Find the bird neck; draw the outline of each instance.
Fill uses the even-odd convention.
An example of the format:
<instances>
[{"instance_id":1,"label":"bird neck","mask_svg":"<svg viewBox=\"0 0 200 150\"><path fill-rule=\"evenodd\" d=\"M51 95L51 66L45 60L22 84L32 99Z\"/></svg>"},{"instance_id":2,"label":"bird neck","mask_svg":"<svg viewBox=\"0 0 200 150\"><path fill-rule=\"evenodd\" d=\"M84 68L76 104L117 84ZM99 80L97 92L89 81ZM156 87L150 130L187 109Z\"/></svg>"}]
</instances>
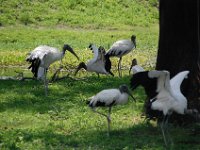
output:
<instances>
[{"instance_id":1,"label":"bird neck","mask_svg":"<svg viewBox=\"0 0 200 150\"><path fill-rule=\"evenodd\" d=\"M66 49L63 49L62 51L62 55L65 55L66 51Z\"/></svg>"},{"instance_id":2,"label":"bird neck","mask_svg":"<svg viewBox=\"0 0 200 150\"><path fill-rule=\"evenodd\" d=\"M134 39L133 43L135 48L136 48L136 41Z\"/></svg>"},{"instance_id":3,"label":"bird neck","mask_svg":"<svg viewBox=\"0 0 200 150\"><path fill-rule=\"evenodd\" d=\"M77 68L75 72L75 76L81 68L85 68L83 69L87 70L87 67L84 62L81 62Z\"/></svg>"}]
</instances>

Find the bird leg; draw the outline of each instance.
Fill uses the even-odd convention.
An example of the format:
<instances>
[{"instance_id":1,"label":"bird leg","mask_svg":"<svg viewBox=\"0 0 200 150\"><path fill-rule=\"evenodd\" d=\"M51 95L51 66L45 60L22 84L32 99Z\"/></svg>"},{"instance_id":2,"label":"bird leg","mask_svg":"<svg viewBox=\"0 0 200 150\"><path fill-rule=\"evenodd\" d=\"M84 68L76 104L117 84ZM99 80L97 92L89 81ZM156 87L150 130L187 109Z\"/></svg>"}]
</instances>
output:
<instances>
[{"instance_id":1,"label":"bird leg","mask_svg":"<svg viewBox=\"0 0 200 150\"><path fill-rule=\"evenodd\" d=\"M165 135L165 124L166 114L163 118L163 120L160 126L161 128L162 133L165 144L166 148L167 147L167 143Z\"/></svg>"},{"instance_id":2,"label":"bird leg","mask_svg":"<svg viewBox=\"0 0 200 150\"><path fill-rule=\"evenodd\" d=\"M170 141L170 144L173 145L173 142L169 132L169 127L168 122L170 117L169 113L166 117L166 120L164 126L165 126L165 130L167 134L169 140L167 141Z\"/></svg>"},{"instance_id":3,"label":"bird leg","mask_svg":"<svg viewBox=\"0 0 200 150\"><path fill-rule=\"evenodd\" d=\"M110 134L110 129L111 117L110 118L111 111L111 107L109 107L108 114L109 115L106 115L98 111L95 110L97 109L92 109L93 111L107 118L108 124L108 137L110 135L109 132Z\"/></svg>"},{"instance_id":4,"label":"bird leg","mask_svg":"<svg viewBox=\"0 0 200 150\"><path fill-rule=\"evenodd\" d=\"M122 57L120 57L118 64L118 69L119 77L122 77L121 67L121 63Z\"/></svg>"},{"instance_id":5,"label":"bird leg","mask_svg":"<svg viewBox=\"0 0 200 150\"><path fill-rule=\"evenodd\" d=\"M47 71L48 70L44 69L44 76L45 74L44 82L45 92L45 96L49 95L48 94L48 83L46 77L47 79L46 75L47 77Z\"/></svg>"},{"instance_id":6,"label":"bird leg","mask_svg":"<svg viewBox=\"0 0 200 150\"><path fill-rule=\"evenodd\" d=\"M161 124L161 129L163 137L165 144L166 147L168 147L168 142L170 140L171 145L173 145L173 142L169 133L168 128L168 122L170 115L168 114L169 115L165 115L163 118L163 120ZM166 132L167 134L169 139L168 141L167 139L165 135Z\"/></svg>"},{"instance_id":7,"label":"bird leg","mask_svg":"<svg viewBox=\"0 0 200 150\"><path fill-rule=\"evenodd\" d=\"M100 77L99 73L96 73L98 77L99 79Z\"/></svg>"}]
</instances>

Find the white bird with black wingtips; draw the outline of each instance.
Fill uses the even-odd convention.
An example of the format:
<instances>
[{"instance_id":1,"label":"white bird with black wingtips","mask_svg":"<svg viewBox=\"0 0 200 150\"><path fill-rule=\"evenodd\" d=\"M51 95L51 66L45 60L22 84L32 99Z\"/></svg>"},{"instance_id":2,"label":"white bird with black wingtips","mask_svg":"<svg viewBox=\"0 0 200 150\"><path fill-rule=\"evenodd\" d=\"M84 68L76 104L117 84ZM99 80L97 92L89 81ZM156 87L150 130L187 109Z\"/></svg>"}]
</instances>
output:
<instances>
[{"instance_id":1,"label":"white bird with black wingtips","mask_svg":"<svg viewBox=\"0 0 200 150\"><path fill-rule=\"evenodd\" d=\"M181 84L186 77L188 76L189 72L190 71L183 71L179 73L174 77L170 80L170 73L167 71L159 71L155 70L153 71L149 71L149 77L152 78L157 78L157 88L156 90L158 93L155 97L150 100L151 104L151 109L156 110L162 111L164 116L163 121L161 127L164 140L166 147L167 145L167 141L165 135L165 129L163 128L167 127L167 124L169 116L174 112L184 115L184 114L188 114L197 113L197 110L195 110L187 109L187 101L186 97L182 94L180 88Z\"/></svg>"},{"instance_id":2,"label":"white bird with black wingtips","mask_svg":"<svg viewBox=\"0 0 200 150\"><path fill-rule=\"evenodd\" d=\"M132 50L136 48L136 37L137 36L133 35L131 36L131 40L126 39L124 40L119 40L114 43L110 48L108 52L105 54L110 57L116 56L114 57L119 57L118 68L119 76L121 77L122 75L121 70L121 66L122 56L126 55L127 54L132 51Z\"/></svg>"},{"instance_id":3,"label":"white bird with black wingtips","mask_svg":"<svg viewBox=\"0 0 200 150\"><path fill-rule=\"evenodd\" d=\"M84 62L82 62L80 63L77 68L75 72L75 76L81 68L83 68L88 71L91 72L96 72L97 74L101 73L99 74L104 74L109 75L109 74L113 76L112 72L110 71L111 65L110 63L110 68L107 66L106 61L108 61L105 57L105 51L102 47L98 48L93 44L91 44L90 43L89 48L93 51L94 55L93 59L89 60L86 65Z\"/></svg>"},{"instance_id":4,"label":"white bird with black wingtips","mask_svg":"<svg viewBox=\"0 0 200 150\"><path fill-rule=\"evenodd\" d=\"M90 100L86 103L90 105L88 106L91 107L93 111L97 113L106 117L108 122L108 136L110 132L111 114L111 110L112 106L124 104L126 104L128 100L129 94L132 97L135 102L136 102L135 98L132 95L127 86L128 85L119 85L121 86L117 89L108 89L100 91L100 92L93 96L88 99ZM98 107L108 107L108 113L107 115L97 111L96 108Z\"/></svg>"},{"instance_id":5,"label":"white bird with black wingtips","mask_svg":"<svg viewBox=\"0 0 200 150\"><path fill-rule=\"evenodd\" d=\"M64 56L67 49L70 52L79 59L79 58L71 47L67 44L65 44L62 51L59 51L57 48L48 46L46 45L42 45L37 47L32 51L30 52L28 58L27 56L26 61L30 62L32 64L29 66L29 70L31 67L31 70L34 75L37 79L41 79L40 78L44 79L45 93L46 97L47 95L48 85L46 77L47 71L50 65L56 61L61 60L62 62L62 59Z\"/></svg>"}]
</instances>

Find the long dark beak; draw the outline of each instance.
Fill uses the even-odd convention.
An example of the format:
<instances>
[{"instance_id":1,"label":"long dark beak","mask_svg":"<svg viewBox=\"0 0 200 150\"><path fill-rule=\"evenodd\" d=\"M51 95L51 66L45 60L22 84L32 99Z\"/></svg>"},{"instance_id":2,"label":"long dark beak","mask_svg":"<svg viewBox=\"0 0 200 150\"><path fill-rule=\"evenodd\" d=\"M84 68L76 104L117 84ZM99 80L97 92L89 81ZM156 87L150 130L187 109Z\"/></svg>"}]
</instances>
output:
<instances>
[{"instance_id":1,"label":"long dark beak","mask_svg":"<svg viewBox=\"0 0 200 150\"><path fill-rule=\"evenodd\" d=\"M69 53L70 51L79 61L79 58L76 53L75 53L73 49L68 49Z\"/></svg>"},{"instance_id":2,"label":"long dark beak","mask_svg":"<svg viewBox=\"0 0 200 150\"><path fill-rule=\"evenodd\" d=\"M131 93L130 89L129 91L128 89L128 94L130 95L134 102L136 102L136 100Z\"/></svg>"}]
</instances>

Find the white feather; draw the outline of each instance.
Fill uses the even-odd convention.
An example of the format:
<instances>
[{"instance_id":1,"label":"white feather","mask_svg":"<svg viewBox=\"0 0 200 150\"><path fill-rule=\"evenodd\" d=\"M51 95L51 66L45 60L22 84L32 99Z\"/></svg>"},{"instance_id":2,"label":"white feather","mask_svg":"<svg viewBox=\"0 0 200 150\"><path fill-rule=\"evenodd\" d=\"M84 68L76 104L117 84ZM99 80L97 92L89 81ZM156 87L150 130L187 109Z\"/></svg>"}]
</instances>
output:
<instances>
[{"instance_id":1,"label":"white feather","mask_svg":"<svg viewBox=\"0 0 200 150\"><path fill-rule=\"evenodd\" d=\"M131 69L131 71L133 74L137 74L136 73L145 71L142 67L138 65L134 65Z\"/></svg>"},{"instance_id":2,"label":"white feather","mask_svg":"<svg viewBox=\"0 0 200 150\"><path fill-rule=\"evenodd\" d=\"M89 60L86 65L87 67L87 71L92 72L94 72L104 74L109 74L105 69L105 61L103 56L104 56L100 50L99 52L99 50L93 43L92 45L92 49L94 53L94 55L93 59Z\"/></svg>"},{"instance_id":3,"label":"white feather","mask_svg":"<svg viewBox=\"0 0 200 150\"><path fill-rule=\"evenodd\" d=\"M120 57L127 54L133 49L135 48L135 47L134 43L130 40L120 40L118 41L117 41L112 45L110 49L107 53L108 55L112 54L112 56Z\"/></svg>"},{"instance_id":4,"label":"white feather","mask_svg":"<svg viewBox=\"0 0 200 150\"><path fill-rule=\"evenodd\" d=\"M163 113L164 115L169 114L174 111L180 114L184 114L184 112L187 108L187 101L186 97L182 94L180 90L180 86L184 78L188 75L189 71L184 71L177 74L174 78L170 80L168 71L154 71L149 73L149 76L158 78L158 86L157 91L159 92L156 97L156 101L153 102L151 108L154 110L158 110L163 111Z\"/></svg>"},{"instance_id":5,"label":"white feather","mask_svg":"<svg viewBox=\"0 0 200 150\"><path fill-rule=\"evenodd\" d=\"M98 102L102 102L102 103L104 102L106 106L108 106L114 102L114 104L123 104L127 103L128 99L128 94L126 93L122 93L118 90L120 89L106 89L108 90L104 90L100 92L93 96L91 102L90 100L90 104L95 107L96 103Z\"/></svg>"},{"instance_id":6,"label":"white feather","mask_svg":"<svg viewBox=\"0 0 200 150\"><path fill-rule=\"evenodd\" d=\"M58 60L61 60L62 59L64 55L63 52L59 51L57 48L48 46L46 45L43 45L36 47L29 55L27 58L27 59L32 60L37 59L39 58L41 62L37 73L38 79L44 79L44 72L42 74L42 70L45 71L43 70L47 69L50 65L51 64Z\"/></svg>"}]
</instances>

